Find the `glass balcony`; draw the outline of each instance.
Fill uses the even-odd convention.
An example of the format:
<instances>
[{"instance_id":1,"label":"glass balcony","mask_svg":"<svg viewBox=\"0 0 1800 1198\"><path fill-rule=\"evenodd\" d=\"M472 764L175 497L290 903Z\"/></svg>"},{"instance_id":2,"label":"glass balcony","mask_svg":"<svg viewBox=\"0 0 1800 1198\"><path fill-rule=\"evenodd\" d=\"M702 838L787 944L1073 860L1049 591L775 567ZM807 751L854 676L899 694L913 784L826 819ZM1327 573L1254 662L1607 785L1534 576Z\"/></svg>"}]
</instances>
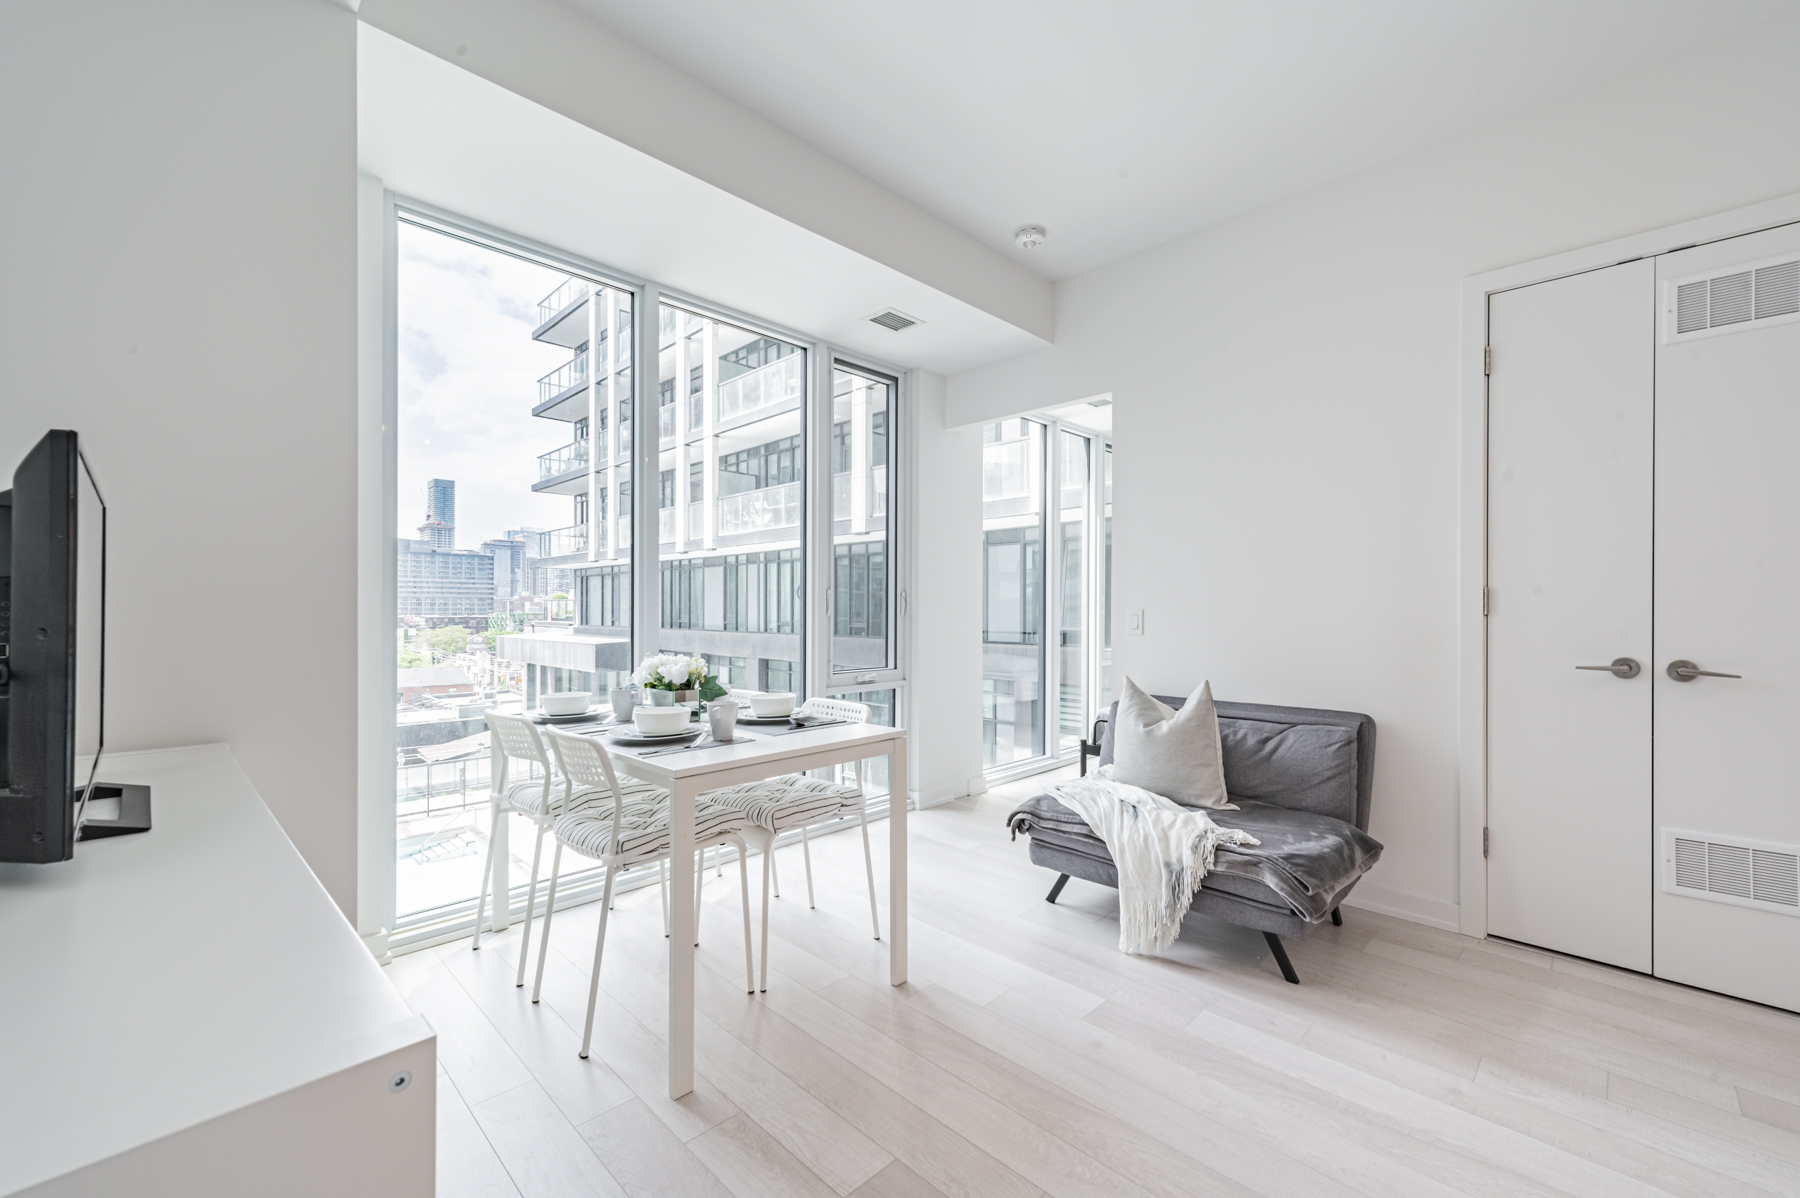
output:
<instances>
[{"instance_id":1,"label":"glass balcony","mask_svg":"<svg viewBox=\"0 0 1800 1198\"><path fill-rule=\"evenodd\" d=\"M676 417L675 405L671 403L662 405L659 410L660 422L660 437L664 440L672 439L675 435Z\"/></svg>"},{"instance_id":2,"label":"glass balcony","mask_svg":"<svg viewBox=\"0 0 1800 1198\"><path fill-rule=\"evenodd\" d=\"M884 519L887 511L887 466L878 466L872 470L869 485L868 514L871 519ZM833 475L833 520L848 520L852 517L851 498L852 474L847 472Z\"/></svg>"},{"instance_id":3,"label":"glass balcony","mask_svg":"<svg viewBox=\"0 0 1800 1198\"><path fill-rule=\"evenodd\" d=\"M541 377L538 382L539 392L538 402L542 403L570 388L587 383L589 353L583 352L560 368Z\"/></svg>"},{"instance_id":4,"label":"glass balcony","mask_svg":"<svg viewBox=\"0 0 1800 1198\"><path fill-rule=\"evenodd\" d=\"M659 509L659 541L663 543L671 543L675 540L676 522L676 510L672 507Z\"/></svg>"},{"instance_id":5,"label":"glass balcony","mask_svg":"<svg viewBox=\"0 0 1800 1198\"><path fill-rule=\"evenodd\" d=\"M590 285L587 280L573 277L568 279L549 295L537 303L538 323L541 325L570 304L587 295Z\"/></svg>"},{"instance_id":6,"label":"glass balcony","mask_svg":"<svg viewBox=\"0 0 1800 1198\"><path fill-rule=\"evenodd\" d=\"M792 353L758 369L720 384L717 393L717 419L722 422L790 401L798 401L804 394L804 365L806 354Z\"/></svg>"},{"instance_id":7,"label":"glass balcony","mask_svg":"<svg viewBox=\"0 0 1800 1198\"><path fill-rule=\"evenodd\" d=\"M589 442L585 438L539 456L539 482L544 481L575 470L586 469L589 461Z\"/></svg>"},{"instance_id":8,"label":"glass balcony","mask_svg":"<svg viewBox=\"0 0 1800 1198\"><path fill-rule=\"evenodd\" d=\"M588 527L583 524L543 532L539 534L539 557L558 557L586 553L588 541Z\"/></svg>"},{"instance_id":9,"label":"glass balcony","mask_svg":"<svg viewBox=\"0 0 1800 1198\"><path fill-rule=\"evenodd\" d=\"M718 535L732 536L799 526L801 519L803 502L801 482L727 496L718 500Z\"/></svg>"}]
</instances>

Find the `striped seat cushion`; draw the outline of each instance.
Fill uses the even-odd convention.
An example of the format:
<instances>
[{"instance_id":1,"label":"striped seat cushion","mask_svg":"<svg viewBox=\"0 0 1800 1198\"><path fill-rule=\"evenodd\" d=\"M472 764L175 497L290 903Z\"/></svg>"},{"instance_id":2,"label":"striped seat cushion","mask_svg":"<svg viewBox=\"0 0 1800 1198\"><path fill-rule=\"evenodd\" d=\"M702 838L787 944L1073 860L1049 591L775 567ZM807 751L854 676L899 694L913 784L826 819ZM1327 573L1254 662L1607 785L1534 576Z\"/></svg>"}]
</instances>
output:
<instances>
[{"instance_id":1,"label":"striped seat cushion","mask_svg":"<svg viewBox=\"0 0 1800 1198\"><path fill-rule=\"evenodd\" d=\"M621 777L623 802L620 823L620 842L616 850L612 844L613 808L609 795L604 802L591 802L568 815L560 816L553 825L554 835L563 845L586 856L597 858L615 853L635 857L652 857L669 852L669 793L648 783ZM710 844L741 829L746 821L742 812L717 806L703 797L696 805L696 843Z\"/></svg>"},{"instance_id":2,"label":"striped seat cushion","mask_svg":"<svg viewBox=\"0 0 1800 1198\"><path fill-rule=\"evenodd\" d=\"M812 823L829 817L846 807L854 808L862 804L862 795L853 787L796 774L739 785L704 795L706 801L743 813L747 822L775 831Z\"/></svg>"},{"instance_id":3,"label":"striped seat cushion","mask_svg":"<svg viewBox=\"0 0 1800 1198\"><path fill-rule=\"evenodd\" d=\"M506 802L514 810L529 816L537 816L543 813L543 783L541 778L512 784L506 788ZM578 788L565 807L562 794L563 784L559 779L551 787L550 800L560 811L566 813L576 811L597 801L605 801L610 806L611 793L608 789Z\"/></svg>"}]
</instances>

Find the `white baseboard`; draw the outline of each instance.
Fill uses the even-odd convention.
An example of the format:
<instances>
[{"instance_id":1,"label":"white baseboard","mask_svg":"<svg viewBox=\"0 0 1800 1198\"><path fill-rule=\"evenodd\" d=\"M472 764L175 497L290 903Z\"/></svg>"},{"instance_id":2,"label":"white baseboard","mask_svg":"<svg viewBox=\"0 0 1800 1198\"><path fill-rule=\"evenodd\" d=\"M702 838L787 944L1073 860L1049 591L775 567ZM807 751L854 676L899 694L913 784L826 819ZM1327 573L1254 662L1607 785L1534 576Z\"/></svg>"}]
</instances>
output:
<instances>
[{"instance_id":1,"label":"white baseboard","mask_svg":"<svg viewBox=\"0 0 1800 1198\"><path fill-rule=\"evenodd\" d=\"M1458 905L1363 881L1356 888L1344 905L1454 932L1460 932L1460 909Z\"/></svg>"},{"instance_id":2,"label":"white baseboard","mask_svg":"<svg viewBox=\"0 0 1800 1198\"><path fill-rule=\"evenodd\" d=\"M385 927L375 932L361 937L365 945L369 949L379 965L385 966L393 962L388 942L389 934Z\"/></svg>"},{"instance_id":3,"label":"white baseboard","mask_svg":"<svg viewBox=\"0 0 1800 1198\"><path fill-rule=\"evenodd\" d=\"M910 799L915 810L920 810L944 804L966 796L970 793L966 787L953 784L932 789L927 791L911 791Z\"/></svg>"}]
</instances>

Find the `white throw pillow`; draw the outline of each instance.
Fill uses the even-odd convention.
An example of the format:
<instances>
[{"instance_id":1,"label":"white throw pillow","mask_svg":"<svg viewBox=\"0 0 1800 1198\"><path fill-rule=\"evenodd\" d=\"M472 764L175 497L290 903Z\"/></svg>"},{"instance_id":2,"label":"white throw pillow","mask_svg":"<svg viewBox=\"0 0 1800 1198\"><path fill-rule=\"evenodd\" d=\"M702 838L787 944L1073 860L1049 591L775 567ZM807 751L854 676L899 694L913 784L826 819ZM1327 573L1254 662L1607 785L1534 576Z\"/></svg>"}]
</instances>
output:
<instances>
[{"instance_id":1,"label":"white throw pillow","mask_svg":"<svg viewBox=\"0 0 1800 1198\"><path fill-rule=\"evenodd\" d=\"M1208 682L1203 682L1178 712L1157 700L1126 678L1114 728L1113 779L1164 796L1182 805L1210 809L1237 809L1230 802L1225 783L1216 711Z\"/></svg>"}]
</instances>

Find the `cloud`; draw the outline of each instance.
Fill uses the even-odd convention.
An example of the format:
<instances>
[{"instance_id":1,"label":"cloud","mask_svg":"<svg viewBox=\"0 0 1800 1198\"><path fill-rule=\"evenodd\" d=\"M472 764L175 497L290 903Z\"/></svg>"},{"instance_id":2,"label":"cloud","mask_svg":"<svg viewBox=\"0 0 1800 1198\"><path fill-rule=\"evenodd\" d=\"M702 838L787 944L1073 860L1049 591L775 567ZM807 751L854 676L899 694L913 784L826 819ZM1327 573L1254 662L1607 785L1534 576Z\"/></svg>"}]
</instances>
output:
<instances>
[{"instance_id":1,"label":"cloud","mask_svg":"<svg viewBox=\"0 0 1800 1198\"><path fill-rule=\"evenodd\" d=\"M399 232L398 309L398 488L400 536L410 536L425 516L425 480L443 478L456 480L457 548L471 549L515 526L562 527L574 521L569 497L533 495L538 455L573 441L573 424L532 418L537 379L570 359L568 350L531 341L537 303L567 278L564 274L402 222Z\"/></svg>"}]
</instances>

